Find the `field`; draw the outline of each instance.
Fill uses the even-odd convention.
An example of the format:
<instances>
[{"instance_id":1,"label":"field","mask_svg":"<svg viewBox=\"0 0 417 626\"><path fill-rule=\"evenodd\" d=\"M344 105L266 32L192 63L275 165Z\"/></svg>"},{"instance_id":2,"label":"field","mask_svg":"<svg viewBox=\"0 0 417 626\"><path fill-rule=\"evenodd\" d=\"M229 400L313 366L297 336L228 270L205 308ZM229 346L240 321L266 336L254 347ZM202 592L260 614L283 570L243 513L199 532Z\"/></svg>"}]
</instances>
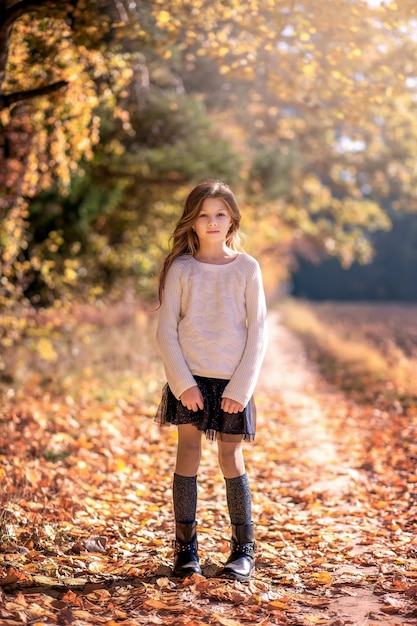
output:
<instances>
[{"instance_id":1,"label":"field","mask_svg":"<svg viewBox=\"0 0 417 626\"><path fill-rule=\"evenodd\" d=\"M380 303L304 302L288 301L281 308L285 323L303 338L309 356L318 362L322 373L333 382L339 385L345 390L366 400L377 399L399 404L404 408L417 401L417 304Z\"/></svg>"},{"instance_id":2,"label":"field","mask_svg":"<svg viewBox=\"0 0 417 626\"><path fill-rule=\"evenodd\" d=\"M406 305L394 303L334 303L310 303L309 306L322 321L328 323L335 330L347 338L352 337L356 339L362 339L373 346L395 363L399 359L417 359L417 305Z\"/></svg>"},{"instance_id":3,"label":"field","mask_svg":"<svg viewBox=\"0 0 417 626\"><path fill-rule=\"evenodd\" d=\"M3 398L20 399L33 395L46 394L66 396L75 401L86 400L152 403L163 378L162 366L155 346L156 311L127 297L116 304L99 303L95 306L76 304L68 311L42 310L35 315L27 317L22 316L22 327L21 338L10 347L5 346L0 353L0 387ZM7 328L4 318L0 318L0 325Z\"/></svg>"}]
</instances>

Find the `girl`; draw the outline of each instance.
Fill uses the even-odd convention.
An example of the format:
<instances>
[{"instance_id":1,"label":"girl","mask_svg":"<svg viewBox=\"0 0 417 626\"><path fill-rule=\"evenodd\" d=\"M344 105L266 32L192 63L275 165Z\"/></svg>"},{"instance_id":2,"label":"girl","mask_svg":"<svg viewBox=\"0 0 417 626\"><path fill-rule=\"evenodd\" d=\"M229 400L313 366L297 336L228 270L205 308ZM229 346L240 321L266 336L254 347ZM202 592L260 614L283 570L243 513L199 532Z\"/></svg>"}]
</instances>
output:
<instances>
[{"instance_id":1,"label":"girl","mask_svg":"<svg viewBox=\"0 0 417 626\"><path fill-rule=\"evenodd\" d=\"M266 307L261 275L257 261L246 253L238 251L239 209L234 195L228 186L220 181L210 180L197 185L187 197L183 213L172 235L172 248L162 268L159 287L160 315L157 333L157 342L163 358L167 379L156 419L160 424L175 423L178 429L178 444L173 486L173 498L176 533L173 573L178 577L201 572L197 550L196 523L197 491L197 473L201 459L202 433L212 440L217 439L219 464L225 480L227 501L232 527L232 551L221 573L226 577L247 581L254 571L254 527L251 514L251 493L243 459L242 440L253 441L255 434L255 409L252 398L266 346Z\"/></svg>"}]
</instances>

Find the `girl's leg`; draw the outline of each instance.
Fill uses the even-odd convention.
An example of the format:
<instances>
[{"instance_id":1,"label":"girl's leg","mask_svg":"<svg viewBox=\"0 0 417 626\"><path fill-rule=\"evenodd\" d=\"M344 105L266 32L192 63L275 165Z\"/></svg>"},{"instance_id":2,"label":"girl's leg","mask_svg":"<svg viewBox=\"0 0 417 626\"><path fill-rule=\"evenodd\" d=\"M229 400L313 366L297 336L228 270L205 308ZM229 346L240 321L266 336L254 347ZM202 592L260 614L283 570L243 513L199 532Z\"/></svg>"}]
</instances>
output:
<instances>
[{"instance_id":1,"label":"girl's leg","mask_svg":"<svg viewBox=\"0 0 417 626\"><path fill-rule=\"evenodd\" d=\"M254 555L255 547L252 517L251 495L248 477L245 470L241 440L240 436L236 441L228 442L218 441L218 447L219 463L225 478L228 507L232 526L232 552L223 570L223 575L232 578L243 580L249 579L254 569Z\"/></svg>"},{"instance_id":2,"label":"girl's leg","mask_svg":"<svg viewBox=\"0 0 417 626\"><path fill-rule=\"evenodd\" d=\"M244 462L241 437L240 435L234 436L230 435L228 442L218 440L218 457L220 468L225 478L235 478L244 474L245 472L245 466Z\"/></svg>"},{"instance_id":3,"label":"girl's leg","mask_svg":"<svg viewBox=\"0 0 417 626\"><path fill-rule=\"evenodd\" d=\"M193 424L178 425L178 439L177 454L173 486L173 498L175 521L183 523L195 522L196 517L197 495L197 473L201 457L201 444L202 434Z\"/></svg>"},{"instance_id":4,"label":"girl's leg","mask_svg":"<svg viewBox=\"0 0 417 626\"><path fill-rule=\"evenodd\" d=\"M201 433L194 425L178 425L178 438L177 457L173 483L173 494L174 512L176 524L176 534L174 568L174 575L183 576L195 573L201 574L197 551L196 524L197 490L197 473L201 457Z\"/></svg>"},{"instance_id":5,"label":"girl's leg","mask_svg":"<svg viewBox=\"0 0 417 626\"><path fill-rule=\"evenodd\" d=\"M241 438L238 436L236 441L232 442L218 441L218 448L219 464L225 479L228 508L232 525L250 524L252 520L251 495L248 477L245 471Z\"/></svg>"},{"instance_id":6,"label":"girl's leg","mask_svg":"<svg viewBox=\"0 0 417 626\"><path fill-rule=\"evenodd\" d=\"M185 476L195 476L198 470L201 458L202 438L202 433L193 424L184 424L178 426L178 441L176 463L175 472L180 475Z\"/></svg>"}]
</instances>

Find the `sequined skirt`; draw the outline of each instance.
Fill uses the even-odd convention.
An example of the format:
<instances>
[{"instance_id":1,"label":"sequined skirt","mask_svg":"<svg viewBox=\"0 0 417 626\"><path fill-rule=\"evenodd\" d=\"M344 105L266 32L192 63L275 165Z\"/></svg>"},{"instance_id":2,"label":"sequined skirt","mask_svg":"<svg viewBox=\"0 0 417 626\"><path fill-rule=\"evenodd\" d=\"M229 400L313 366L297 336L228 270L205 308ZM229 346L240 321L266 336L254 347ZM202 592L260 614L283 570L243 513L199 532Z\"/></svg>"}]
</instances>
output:
<instances>
[{"instance_id":1,"label":"sequined skirt","mask_svg":"<svg viewBox=\"0 0 417 626\"><path fill-rule=\"evenodd\" d=\"M204 408L195 412L184 407L180 401L176 399L167 384L163 388L162 395L155 419L160 425L173 424L177 425L186 424L193 424L211 440L219 439L223 441L235 440L236 435L240 435L244 441L253 441L256 433L256 408L252 397L243 411L234 414L225 412L221 408L222 394L229 381L221 379L194 376L204 400Z\"/></svg>"}]
</instances>

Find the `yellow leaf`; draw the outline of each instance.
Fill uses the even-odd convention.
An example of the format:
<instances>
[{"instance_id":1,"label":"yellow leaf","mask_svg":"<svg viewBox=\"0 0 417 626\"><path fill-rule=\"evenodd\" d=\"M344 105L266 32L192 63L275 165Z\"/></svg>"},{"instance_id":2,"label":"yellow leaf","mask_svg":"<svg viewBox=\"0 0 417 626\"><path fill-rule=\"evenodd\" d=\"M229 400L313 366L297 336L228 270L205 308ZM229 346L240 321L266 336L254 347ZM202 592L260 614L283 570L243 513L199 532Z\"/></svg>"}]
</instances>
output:
<instances>
[{"instance_id":1,"label":"yellow leaf","mask_svg":"<svg viewBox=\"0 0 417 626\"><path fill-rule=\"evenodd\" d=\"M303 73L307 76L309 76L313 74L314 72L314 67L312 64L308 64L303 67Z\"/></svg>"},{"instance_id":2,"label":"yellow leaf","mask_svg":"<svg viewBox=\"0 0 417 626\"><path fill-rule=\"evenodd\" d=\"M119 459L114 460L114 462L112 466L112 469L116 471L121 471L125 469L126 469L127 466L125 461L124 460L119 458Z\"/></svg>"},{"instance_id":3,"label":"yellow leaf","mask_svg":"<svg viewBox=\"0 0 417 626\"><path fill-rule=\"evenodd\" d=\"M38 353L40 357L46 361L51 362L57 362L58 356L55 350L51 341L43 336L38 342L36 348Z\"/></svg>"},{"instance_id":4,"label":"yellow leaf","mask_svg":"<svg viewBox=\"0 0 417 626\"><path fill-rule=\"evenodd\" d=\"M167 23L170 21L171 17L170 13L167 11L163 10L159 12L159 13L157 16L157 20L159 25L162 25Z\"/></svg>"},{"instance_id":5,"label":"yellow leaf","mask_svg":"<svg viewBox=\"0 0 417 626\"><path fill-rule=\"evenodd\" d=\"M2 122L3 126L7 126L9 124L10 120L10 113L9 109L3 109L0 113L0 121Z\"/></svg>"},{"instance_id":6,"label":"yellow leaf","mask_svg":"<svg viewBox=\"0 0 417 626\"><path fill-rule=\"evenodd\" d=\"M323 571L316 574L313 574L313 576L316 580L318 582L324 584L331 584L333 579L331 575L327 572Z\"/></svg>"},{"instance_id":7,"label":"yellow leaf","mask_svg":"<svg viewBox=\"0 0 417 626\"><path fill-rule=\"evenodd\" d=\"M274 600L269 603L269 606L282 609L287 610L289 609L289 605L286 603L279 600Z\"/></svg>"}]
</instances>

